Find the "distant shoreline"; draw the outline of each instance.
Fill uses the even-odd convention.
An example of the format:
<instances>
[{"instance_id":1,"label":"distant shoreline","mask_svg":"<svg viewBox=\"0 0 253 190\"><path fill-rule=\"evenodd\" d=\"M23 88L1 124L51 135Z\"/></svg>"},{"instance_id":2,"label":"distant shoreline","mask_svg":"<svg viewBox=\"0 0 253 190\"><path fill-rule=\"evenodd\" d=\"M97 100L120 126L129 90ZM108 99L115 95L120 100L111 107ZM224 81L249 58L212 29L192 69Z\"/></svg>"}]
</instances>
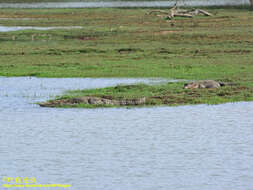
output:
<instances>
[{"instance_id":1,"label":"distant shoreline","mask_svg":"<svg viewBox=\"0 0 253 190\"><path fill-rule=\"evenodd\" d=\"M82 1L58 0L50 1L50 0L42 2L38 0L24 0L20 2L20 1L13 0L13 1L0 0L0 8L101 8L99 7L107 8L113 8L146 7L170 7L174 5L176 1L148 1L150 0L144 1L108 1L91 1L93 2L85 1L87 2ZM187 1L179 1L177 5L180 6L236 6L249 5L249 1L245 0L238 1L234 0L215 1L197 0L191 0Z\"/></svg>"}]
</instances>

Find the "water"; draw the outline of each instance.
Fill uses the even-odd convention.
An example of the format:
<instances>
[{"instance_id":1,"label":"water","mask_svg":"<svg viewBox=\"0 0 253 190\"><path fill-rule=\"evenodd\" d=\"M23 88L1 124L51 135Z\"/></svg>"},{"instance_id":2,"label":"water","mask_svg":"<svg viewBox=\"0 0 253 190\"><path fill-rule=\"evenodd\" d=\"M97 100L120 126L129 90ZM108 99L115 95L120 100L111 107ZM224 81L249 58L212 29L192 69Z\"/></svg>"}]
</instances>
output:
<instances>
[{"instance_id":1,"label":"water","mask_svg":"<svg viewBox=\"0 0 253 190\"><path fill-rule=\"evenodd\" d=\"M33 102L44 101L68 89L93 88L115 85L119 83L151 82L155 83L164 82L160 80L134 79L57 79L35 78L10 78L0 77L0 125L1 129L0 138L0 176L21 177L36 177L38 183L45 184L72 184L72 190L90 189L95 190L116 190L120 189L129 190L135 189L142 190L154 189L163 190L173 189L178 190L222 190L226 189L251 190L253 186L253 127L253 102L232 103L213 106L204 105L171 107L137 108L130 109L122 108L92 109L67 109L41 108Z\"/></svg>"},{"instance_id":2,"label":"water","mask_svg":"<svg viewBox=\"0 0 253 190\"><path fill-rule=\"evenodd\" d=\"M124 1L118 2L112 1L110 2L102 1L100 2L65 2L59 3L61 2L55 3L0 3L0 8L78 8L111 7L168 7L174 5L176 1L134 1L136 2L130 1ZM182 1L184 0L180 1L179 1L178 5L180 6L184 5L189 6L211 6L215 5L219 6L224 5L249 5L249 1L247 0L188 0Z\"/></svg>"},{"instance_id":3,"label":"water","mask_svg":"<svg viewBox=\"0 0 253 190\"><path fill-rule=\"evenodd\" d=\"M37 27L23 26L25 27L21 26L0 26L0 32L9 32L13 31L28 30L48 30L63 29L80 29L83 28L79 26L63 27Z\"/></svg>"},{"instance_id":4,"label":"water","mask_svg":"<svg viewBox=\"0 0 253 190\"><path fill-rule=\"evenodd\" d=\"M44 18L0 18L0 20L16 20L27 21L40 20L48 20Z\"/></svg>"}]
</instances>

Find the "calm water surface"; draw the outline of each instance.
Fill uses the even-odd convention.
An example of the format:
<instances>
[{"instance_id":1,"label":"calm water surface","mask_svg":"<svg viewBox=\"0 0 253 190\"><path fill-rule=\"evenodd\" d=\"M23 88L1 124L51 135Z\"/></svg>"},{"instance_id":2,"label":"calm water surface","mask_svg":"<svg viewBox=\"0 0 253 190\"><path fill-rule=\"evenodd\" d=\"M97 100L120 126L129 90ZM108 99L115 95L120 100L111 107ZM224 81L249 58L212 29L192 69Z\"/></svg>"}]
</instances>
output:
<instances>
[{"instance_id":1,"label":"calm water surface","mask_svg":"<svg viewBox=\"0 0 253 190\"><path fill-rule=\"evenodd\" d=\"M65 90L70 89L90 88L110 86L120 83L151 82L161 82L160 80L134 79L69 79L19 78L10 78L0 77L0 176L8 176L35 177L40 184L72 184L72 190L120 190L131 190L135 189L142 190L164 190L173 189L180 190L224 190L228 189L245 190L252 190L253 184L253 102L234 103L212 106L205 105L170 107L139 108L129 109L124 108L92 109L65 109L41 108L33 102L42 101L61 93Z\"/></svg>"},{"instance_id":2,"label":"calm water surface","mask_svg":"<svg viewBox=\"0 0 253 190\"><path fill-rule=\"evenodd\" d=\"M174 5L176 1L134 1L136 2L130 1L124 1L118 2L112 1L110 2L102 1L100 2L69 2L47 3L0 3L0 8L82 8L103 7L168 7ZM246 0L182 0L178 2L179 6L183 5L190 6L198 6L229 5L248 5L250 1Z\"/></svg>"},{"instance_id":3,"label":"calm water surface","mask_svg":"<svg viewBox=\"0 0 253 190\"><path fill-rule=\"evenodd\" d=\"M24 26L26 27L18 26L0 26L0 32L9 32L13 31L28 30L48 30L63 29L80 29L83 28L79 26L63 27L34 27Z\"/></svg>"}]
</instances>

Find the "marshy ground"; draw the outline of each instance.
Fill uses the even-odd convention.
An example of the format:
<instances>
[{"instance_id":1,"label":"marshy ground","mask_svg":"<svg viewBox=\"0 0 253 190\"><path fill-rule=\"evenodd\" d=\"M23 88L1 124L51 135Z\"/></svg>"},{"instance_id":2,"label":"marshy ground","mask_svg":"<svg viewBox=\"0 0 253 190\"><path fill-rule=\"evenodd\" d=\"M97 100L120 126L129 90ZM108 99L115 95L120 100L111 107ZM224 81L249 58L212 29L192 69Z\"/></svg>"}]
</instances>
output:
<instances>
[{"instance_id":1,"label":"marshy ground","mask_svg":"<svg viewBox=\"0 0 253 190\"><path fill-rule=\"evenodd\" d=\"M226 82L232 82L238 85L214 90L203 89L185 90L182 83L174 83L152 86L138 85L134 88L122 87L123 91L117 91L113 88L101 89L76 92L66 96L80 96L91 95L102 96L109 95L115 98L125 98L129 97L136 98L144 96L150 97L149 105L167 104L172 105L203 103L219 103L235 101L244 101L253 100L253 30L253 12L247 7L229 7L217 8L213 7L204 9L214 14L213 17L178 18L172 21L151 15L145 14L152 9L141 8L135 9L97 8L93 9L0 9L0 26L35 26L39 27L78 26L84 27L68 30L63 29L43 31L28 30L4 33L0 33L0 75L5 76L67 77L158 77L193 80L210 79Z\"/></svg>"}]
</instances>

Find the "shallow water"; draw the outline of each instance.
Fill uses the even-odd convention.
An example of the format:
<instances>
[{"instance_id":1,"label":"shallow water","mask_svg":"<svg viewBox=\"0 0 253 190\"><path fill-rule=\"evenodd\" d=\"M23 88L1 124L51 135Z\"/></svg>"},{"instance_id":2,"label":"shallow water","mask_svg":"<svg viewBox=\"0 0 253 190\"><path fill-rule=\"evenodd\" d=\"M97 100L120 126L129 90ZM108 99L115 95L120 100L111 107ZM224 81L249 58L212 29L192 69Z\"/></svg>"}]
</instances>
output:
<instances>
[{"instance_id":1,"label":"shallow water","mask_svg":"<svg viewBox=\"0 0 253 190\"><path fill-rule=\"evenodd\" d=\"M28 30L48 30L63 29L80 29L83 28L79 26L63 27L36 27L24 26L26 27L20 26L0 26L0 32L9 32L13 31Z\"/></svg>"},{"instance_id":2,"label":"shallow water","mask_svg":"<svg viewBox=\"0 0 253 190\"><path fill-rule=\"evenodd\" d=\"M55 3L0 3L0 8L83 8L102 7L168 7L174 5L176 1L138 1L134 2L132 1L110 2L106 2L100 1L102 2L65 2L59 3L61 2ZM186 0L184 1L179 1L178 5L195 6L204 6L223 5L248 5L250 1L246 0Z\"/></svg>"},{"instance_id":3,"label":"shallow water","mask_svg":"<svg viewBox=\"0 0 253 190\"><path fill-rule=\"evenodd\" d=\"M29 20L27 21L36 20L48 20L44 18L13 18L9 17L7 18L0 18L0 20L19 20L26 21Z\"/></svg>"},{"instance_id":4,"label":"shallow water","mask_svg":"<svg viewBox=\"0 0 253 190\"><path fill-rule=\"evenodd\" d=\"M41 108L33 103L51 98L67 89L95 88L115 85L119 83L136 83L135 79L61 79L29 78L25 77L17 78L0 77L0 125L1 129L0 138L0 176L23 177L35 177L40 184L72 184L74 190L90 189L95 190L116 190L120 189L129 190L135 189L142 190L150 189L165 190L172 189L179 190L222 190L226 189L251 190L253 186L253 127L253 102L232 103L213 106L204 105L171 107L137 108L130 109L122 108L92 109L67 109ZM151 82L145 79L140 79L136 82ZM154 83L163 81L155 80Z\"/></svg>"}]
</instances>

